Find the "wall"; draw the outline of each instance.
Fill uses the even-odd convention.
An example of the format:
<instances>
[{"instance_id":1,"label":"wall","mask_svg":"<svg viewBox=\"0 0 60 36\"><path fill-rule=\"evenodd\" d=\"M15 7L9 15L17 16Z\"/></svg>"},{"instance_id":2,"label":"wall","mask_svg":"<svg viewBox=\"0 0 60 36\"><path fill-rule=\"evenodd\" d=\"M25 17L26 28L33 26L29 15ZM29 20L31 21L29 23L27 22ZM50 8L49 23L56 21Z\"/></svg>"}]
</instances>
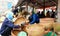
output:
<instances>
[{"instance_id":1,"label":"wall","mask_svg":"<svg viewBox=\"0 0 60 36\"><path fill-rule=\"evenodd\" d=\"M57 13L58 11L57 16L57 22L60 23L60 0L58 0L58 8Z\"/></svg>"}]
</instances>

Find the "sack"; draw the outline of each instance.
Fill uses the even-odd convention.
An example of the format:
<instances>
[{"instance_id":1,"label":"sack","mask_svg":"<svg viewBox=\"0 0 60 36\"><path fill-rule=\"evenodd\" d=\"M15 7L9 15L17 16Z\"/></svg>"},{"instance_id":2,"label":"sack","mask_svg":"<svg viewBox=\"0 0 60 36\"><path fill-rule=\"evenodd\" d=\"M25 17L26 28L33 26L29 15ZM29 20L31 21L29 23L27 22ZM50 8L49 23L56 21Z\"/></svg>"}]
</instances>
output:
<instances>
[{"instance_id":1,"label":"sack","mask_svg":"<svg viewBox=\"0 0 60 36\"><path fill-rule=\"evenodd\" d=\"M27 36L27 33L23 31L19 32L17 36Z\"/></svg>"}]
</instances>

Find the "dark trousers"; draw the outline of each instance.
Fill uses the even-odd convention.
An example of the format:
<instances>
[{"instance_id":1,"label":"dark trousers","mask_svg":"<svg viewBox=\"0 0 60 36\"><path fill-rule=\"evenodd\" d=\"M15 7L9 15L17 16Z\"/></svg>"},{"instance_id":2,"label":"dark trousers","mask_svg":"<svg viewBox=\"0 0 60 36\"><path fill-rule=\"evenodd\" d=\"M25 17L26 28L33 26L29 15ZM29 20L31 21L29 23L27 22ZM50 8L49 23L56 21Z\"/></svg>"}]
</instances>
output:
<instances>
[{"instance_id":1,"label":"dark trousers","mask_svg":"<svg viewBox=\"0 0 60 36\"><path fill-rule=\"evenodd\" d=\"M1 35L4 36L12 36L10 35Z\"/></svg>"}]
</instances>

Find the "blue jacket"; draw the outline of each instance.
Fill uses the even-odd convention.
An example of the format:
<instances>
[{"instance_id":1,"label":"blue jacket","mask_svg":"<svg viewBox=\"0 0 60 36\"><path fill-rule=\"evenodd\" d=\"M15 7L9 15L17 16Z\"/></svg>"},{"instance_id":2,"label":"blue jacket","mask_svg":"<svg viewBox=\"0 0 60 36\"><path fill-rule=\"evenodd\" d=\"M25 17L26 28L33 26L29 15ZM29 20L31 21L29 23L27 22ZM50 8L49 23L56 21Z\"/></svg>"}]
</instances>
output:
<instances>
[{"instance_id":1,"label":"blue jacket","mask_svg":"<svg viewBox=\"0 0 60 36\"><path fill-rule=\"evenodd\" d=\"M37 14L34 14L29 17L30 23L30 24L39 23L39 18Z\"/></svg>"},{"instance_id":2,"label":"blue jacket","mask_svg":"<svg viewBox=\"0 0 60 36\"><path fill-rule=\"evenodd\" d=\"M10 35L11 33L12 28L18 28L19 26L18 25L16 26L9 20L7 19L9 18L6 18L3 23L0 31L0 34L5 35L3 34L7 35L6 34Z\"/></svg>"}]
</instances>

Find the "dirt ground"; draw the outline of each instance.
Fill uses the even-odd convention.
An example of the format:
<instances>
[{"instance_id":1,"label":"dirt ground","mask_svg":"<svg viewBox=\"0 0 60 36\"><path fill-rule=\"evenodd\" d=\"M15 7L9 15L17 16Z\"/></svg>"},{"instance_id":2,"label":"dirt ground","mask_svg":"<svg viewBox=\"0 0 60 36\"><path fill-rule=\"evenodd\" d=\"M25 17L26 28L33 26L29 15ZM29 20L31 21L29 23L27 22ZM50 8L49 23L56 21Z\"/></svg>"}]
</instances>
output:
<instances>
[{"instance_id":1,"label":"dirt ground","mask_svg":"<svg viewBox=\"0 0 60 36\"><path fill-rule=\"evenodd\" d=\"M44 27L51 27L54 22L54 19L53 18L42 18L42 19L40 19L40 23L39 24L29 25L29 26L27 26L26 31L28 33L29 36L43 36L44 33ZM19 32L19 31L15 31L15 36L17 36L18 33L16 34L16 32ZM14 36L14 33L12 34ZM21 20L21 21L24 22ZM18 22L20 22L18 21ZM20 24L20 23L19 23Z\"/></svg>"}]
</instances>

